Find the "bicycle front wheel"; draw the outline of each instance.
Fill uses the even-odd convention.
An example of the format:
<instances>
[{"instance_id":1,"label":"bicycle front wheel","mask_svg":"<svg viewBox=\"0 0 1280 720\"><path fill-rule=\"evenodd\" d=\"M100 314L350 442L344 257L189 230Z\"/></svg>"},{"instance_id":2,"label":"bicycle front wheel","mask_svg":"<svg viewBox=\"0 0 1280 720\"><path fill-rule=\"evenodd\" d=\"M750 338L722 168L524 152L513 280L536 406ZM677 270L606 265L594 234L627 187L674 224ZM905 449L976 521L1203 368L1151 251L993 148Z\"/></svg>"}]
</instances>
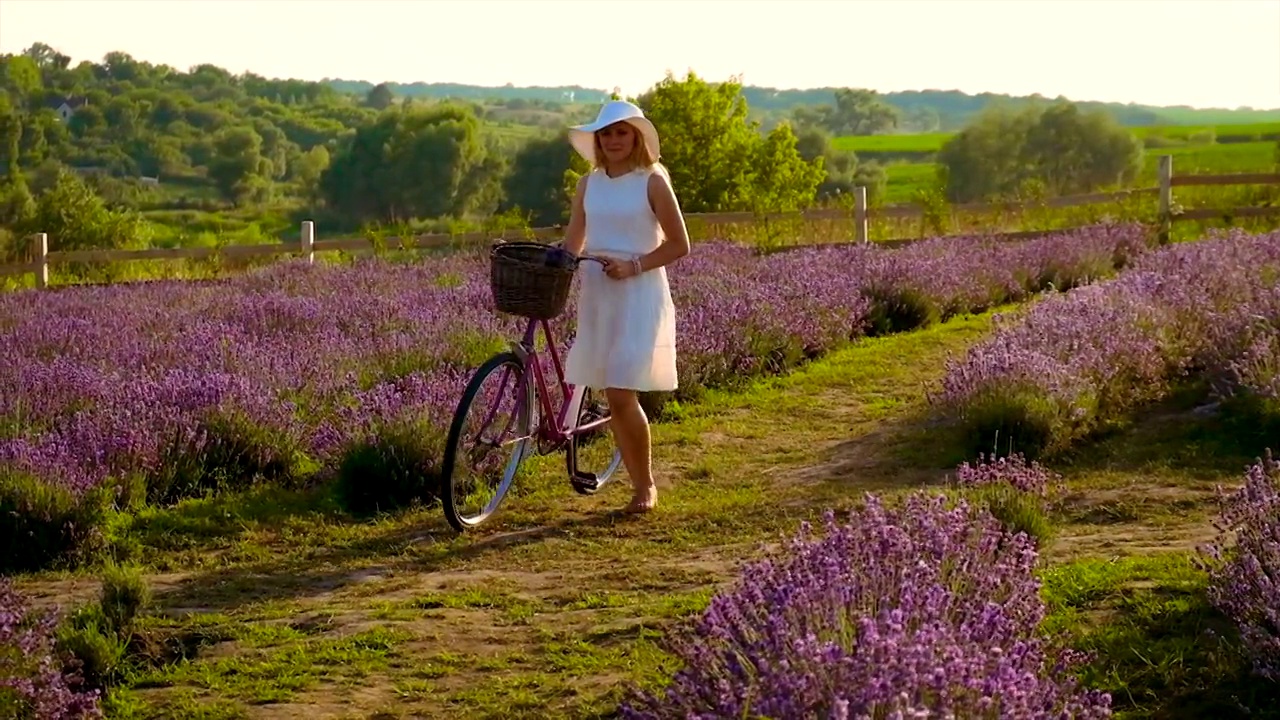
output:
<instances>
[{"instance_id":1,"label":"bicycle front wheel","mask_svg":"<svg viewBox=\"0 0 1280 720\"><path fill-rule=\"evenodd\" d=\"M509 491L520 467L535 442L533 421L534 393L521 360L513 353L502 353L491 358L472 376L456 409L448 435L442 466L442 503L447 520L456 531L463 532L484 522L496 511Z\"/></svg>"}]
</instances>

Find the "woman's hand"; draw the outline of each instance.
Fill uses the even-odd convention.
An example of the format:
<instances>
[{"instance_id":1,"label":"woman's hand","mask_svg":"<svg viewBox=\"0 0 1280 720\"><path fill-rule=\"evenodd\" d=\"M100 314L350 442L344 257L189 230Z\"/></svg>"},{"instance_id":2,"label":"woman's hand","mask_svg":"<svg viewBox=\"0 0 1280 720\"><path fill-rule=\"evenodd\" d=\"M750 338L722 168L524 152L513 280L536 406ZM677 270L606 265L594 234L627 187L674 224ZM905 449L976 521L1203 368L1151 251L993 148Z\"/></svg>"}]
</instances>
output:
<instances>
[{"instance_id":1,"label":"woman's hand","mask_svg":"<svg viewBox=\"0 0 1280 720\"><path fill-rule=\"evenodd\" d=\"M604 272L611 278L617 280L625 279L639 274L641 269L638 264L638 260L625 260L605 257L607 258L601 258L605 261Z\"/></svg>"}]
</instances>

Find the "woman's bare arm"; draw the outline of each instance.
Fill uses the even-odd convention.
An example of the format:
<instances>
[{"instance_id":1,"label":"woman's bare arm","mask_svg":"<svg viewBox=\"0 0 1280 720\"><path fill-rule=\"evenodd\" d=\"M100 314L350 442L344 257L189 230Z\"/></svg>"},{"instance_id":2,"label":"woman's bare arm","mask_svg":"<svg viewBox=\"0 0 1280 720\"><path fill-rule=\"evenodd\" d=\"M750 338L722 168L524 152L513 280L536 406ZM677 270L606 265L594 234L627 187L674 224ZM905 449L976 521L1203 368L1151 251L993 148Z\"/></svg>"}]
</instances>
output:
<instances>
[{"instance_id":1,"label":"woman's bare arm","mask_svg":"<svg viewBox=\"0 0 1280 720\"><path fill-rule=\"evenodd\" d=\"M565 236L563 244L564 249L577 256L582 254L586 238L585 232L586 228L583 201L588 176L584 175L578 180L571 206L570 218L565 231Z\"/></svg>"},{"instance_id":2,"label":"woman's bare arm","mask_svg":"<svg viewBox=\"0 0 1280 720\"><path fill-rule=\"evenodd\" d=\"M662 172L655 172L649 176L647 187L649 202L665 235L665 240L659 247L639 259L642 272L662 267L690 253L690 242L681 208L668 178Z\"/></svg>"}]
</instances>

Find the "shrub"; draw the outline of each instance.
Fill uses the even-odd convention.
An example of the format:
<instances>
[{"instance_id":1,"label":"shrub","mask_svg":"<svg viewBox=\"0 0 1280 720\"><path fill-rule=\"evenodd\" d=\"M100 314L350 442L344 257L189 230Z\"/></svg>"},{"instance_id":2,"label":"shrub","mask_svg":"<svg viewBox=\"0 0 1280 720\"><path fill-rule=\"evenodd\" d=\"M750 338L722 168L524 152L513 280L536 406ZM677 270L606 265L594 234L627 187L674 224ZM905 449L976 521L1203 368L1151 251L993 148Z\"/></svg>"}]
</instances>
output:
<instances>
[{"instance_id":1,"label":"shrub","mask_svg":"<svg viewBox=\"0 0 1280 720\"><path fill-rule=\"evenodd\" d=\"M127 642L113 631L101 604L92 604L76 610L56 632L56 651L79 669L86 687L98 691L104 690L120 677L127 655Z\"/></svg>"},{"instance_id":2,"label":"shrub","mask_svg":"<svg viewBox=\"0 0 1280 720\"><path fill-rule=\"evenodd\" d=\"M303 449L301 441L292 433L263 426L242 413L224 409L209 410L190 432L180 432L162 452L158 469L149 476L147 482L147 499L154 504L167 505L188 497L198 497L208 493L216 494L223 491L245 489L258 482L268 482L287 486L299 481L315 469Z\"/></svg>"},{"instance_id":3,"label":"shrub","mask_svg":"<svg viewBox=\"0 0 1280 720\"><path fill-rule=\"evenodd\" d=\"M1280 682L1280 466L1269 453L1247 470L1243 486L1233 493L1222 497L1218 526L1219 538L1203 550L1209 559L1209 594L1211 602L1234 621L1240 633L1240 641L1251 661L1256 675ZM1236 540L1234 548L1229 548L1226 537L1233 533Z\"/></svg>"},{"instance_id":4,"label":"shrub","mask_svg":"<svg viewBox=\"0 0 1280 720\"><path fill-rule=\"evenodd\" d=\"M979 455L977 461L972 464L965 462L957 469L956 480L960 485L973 488L988 486L1009 486L1019 491L1041 497L1047 497L1057 489L1059 478L1045 467L1034 461L1028 461L1024 455L1016 453L1006 457L987 456Z\"/></svg>"},{"instance_id":5,"label":"shrub","mask_svg":"<svg viewBox=\"0 0 1280 720\"><path fill-rule=\"evenodd\" d=\"M107 528L112 514L112 487L104 485L78 496L65 487L47 483L19 470L0 466L0 543L5 549L0 555L0 572L16 572L46 568L55 564L69 567L92 561L106 547L108 540Z\"/></svg>"},{"instance_id":6,"label":"shrub","mask_svg":"<svg viewBox=\"0 0 1280 720\"><path fill-rule=\"evenodd\" d=\"M150 599L150 589L138 569L110 565L104 570L98 601L76 610L64 624L57 629L56 647L59 653L68 658L82 671L85 684L92 689L104 690L121 676L128 657L138 615L144 611Z\"/></svg>"},{"instance_id":7,"label":"shrub","mask_svg":"<svg viewBox=\"0 0 1280 720\"><path fill-rule=\"evenodd\" d=\"M825 517L826 538L815 538L807 524L781 555L748 566L735 588L714 598L691 635L676 639L673 650L684 666L664 694L640 694L622 706L622 717L637 719L676 717L820 717L839 718L936 716L975 718L1066 716L1080 718L1109 717L1110 696L1080 689L1070 673L1078 658L1068 652L1051 650L1036 631L1046 612L1032 571L1038 557L1029 537L1005 533L993 517L963 502L948 508L945 496L916 493L899 509L887 509L873 496L841 526L831 512Z\"/></svg>"},{"instance_id":8,"label":"shrub","mask_svg":"<svg viewBox=\"0 0 1280 720\"><path fill-rule=\"evenodd\" d=\"M97 691L82 691L78 673L65 671L54 650L53 635L58 616L54 613L38 613L31 608L27 599L13 588L7 578L0 578L0 694L0 717L15 720L66 720L101 717Z\"/></svg>"},{"instance_id":9,"label":"shrub","mask_svg":"<svg viewBox=\"0 0 1280 720\"><path fill-rule=\"evenodd\" d=\"M1007 457L979 456L975 463L962 463L957 470L954 483L976 504L989 512L1011 533L1024 533L1041 545L1052 538L1052 528L1048 518L1050 507L1062 488L1059 477L1038 463L1027 460L1025 456L1016 453Z\"/></svg>"},{"instance_id":10,"label":"shrub","mask_svg":"<svg viewBox=\"0 0 1280 720\"><path fill-rule=\"evenodd\" d=\"M410 419L386 422L371 432L369 437L353 443L342 459L338 471L337 489L339 501L350 513L361 514L390 511L420 503L427 504L440 497L440 463L443 458L445 431L424 416Z\"/></svg>"},{"instance_id":11,"label":"shrub","mask_svg":"<svg viewBox=\"0 0 1280 720\"><path fill-rule=\"evenodd\" d=\"M909 286L889 286L874 282L862 292L870 302L866 331L869 336L876 336L909 331L927 327L937 322L940 318L940 312L935 302L919 289Z\"/></svg>"},{"instance_id":12,"label":"shrub","mask_svg":"<svg viewBox=\"0 0 1280 720\"><path fill-rule=\"evenodd\" d=\"M100 486L116 486L119 507L133 507L143 497L158 505L262 482L288 484L346 475L340 486L351 508L386 508L432 496L438 458L395 459L445 432L459 396L479 360L507 344L521 326L514 318L493 311L485 252L452 252L425 262L399 263L383 258L329 264L281 263L223 280L67 288L32 303L28 293L0 293L0 465L80 495ZM905 329L1024 297L1045 268L1081 265L1089 277L1120 253L1141 252L1144 231L1139 225L1089 227L1023 243L974 237L934 239L893 250L871 243L807 248L765 255L732 243L708 243L670 270L673 300L683 308L678 392L645 394L645 409L654 419L707 391L786 370L866 335L872 302L863 289L887 300L878 312L886 329ZM373 439L408 412L419 414L437 427L417 430L419 437ZM565 313L552 324L555 336L566 344L574 338L574 294Z\"/></svg>"},{"instance_id":13,"label":"shrub","mask_svg":"<svg viewBox=\"0 0 1280 720\"><path fill-rule=\"evenodd\" d=\"M124 638L132 633L137 616L145 610L150 600L150 589L140 572L135 568L123 568L112 565L105 569L102 578L100 601L103 615L109 626L116 634Z\"/></svg>"}]
</instances>

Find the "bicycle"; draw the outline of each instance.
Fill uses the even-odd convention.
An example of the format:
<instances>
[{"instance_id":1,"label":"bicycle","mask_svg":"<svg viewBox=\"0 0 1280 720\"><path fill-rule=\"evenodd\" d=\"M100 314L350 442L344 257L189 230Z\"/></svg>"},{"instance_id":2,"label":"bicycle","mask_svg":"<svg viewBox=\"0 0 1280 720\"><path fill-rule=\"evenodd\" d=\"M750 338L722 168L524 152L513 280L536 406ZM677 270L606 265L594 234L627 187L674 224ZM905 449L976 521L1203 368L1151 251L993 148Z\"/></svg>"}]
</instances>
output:
<instances>
[{"instance_id":1,"label":"bicycle","mask_svg":"<svg viewBox=\"0 0 1280 720\"><path fill-rule=\"evenodd\" d=\"M529 242L499 243L490 249L491 283L497 310L527 319L522 338L488 359L471 376L455 410L447 438L442 467L442 503L448 523L460 534L488 520L504 501L524 461L535 453L542 456L563 450L570 484L577 493L590 496L610 482L623 460L607 428L610 418L607 406L595 400L589 389L568 384L549 322L563 311L572 279L581 261L605 262L593 256L576 257L554 245ZM484 430L499 412L496 405L484 413L475 448L463 453L464 428L469 412L480 397L484 384L493 376L499 377L498 391L493 396L493 402L513 401L513 413L496 438L484 439ZM477 494L468 482L476 479L497 480L497 485L477 515L468 516L459 505ZM584 451L600 436L607 438L605 453L609 456L602 469L595 471L584 469ZM480 467L460 480L457 476L459 458L471 459L480 451ZM514 451L501 467L483 462L483 455L511 446ZM551 360L555 382L550 388L542 362L544 354ZM537 330L541 329L546 349L537 349ZM558 408L553 400L552 388L561 392Z\"/></svg>"}]
</instances>

